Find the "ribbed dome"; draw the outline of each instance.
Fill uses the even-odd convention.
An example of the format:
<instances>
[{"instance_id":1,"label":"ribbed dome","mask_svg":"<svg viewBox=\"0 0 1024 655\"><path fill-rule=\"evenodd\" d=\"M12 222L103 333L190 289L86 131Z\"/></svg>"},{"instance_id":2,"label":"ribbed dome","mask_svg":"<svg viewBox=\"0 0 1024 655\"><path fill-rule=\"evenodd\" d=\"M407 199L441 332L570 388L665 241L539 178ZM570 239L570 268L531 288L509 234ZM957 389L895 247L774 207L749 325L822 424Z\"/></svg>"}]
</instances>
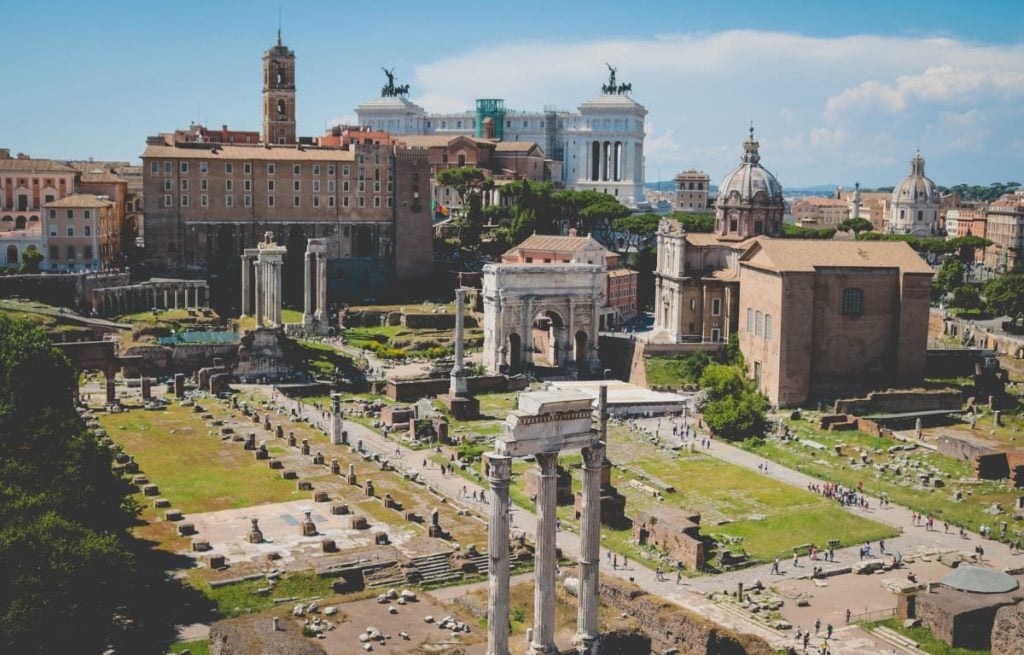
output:
<instances>
[{"instance_id":1,"label":"ribbed dome","mask_svg":"<svg viewBox=\"0 0 1024 655\"><path fill-rule=\"evenodd\" d=\"M759 144L754 138L753 128L750 128L750 137L744 144L744 152L741 165L725 176L718 190L719 203L752 203L759 192L764 194L756 202L767 205L782 204L783 200L781 186L773 174L760 165Z\"/></svg>"},{"instance_id":2,"label":"ribbed dome","mask_svg":"<svg viewBox=\"0 0 1024 655\"><path fill-rule=\"evenodd\" d=\"M927 203L932 204L939 204L939 199L935 183L924 175L925 160L918 153L911 161L911 167L910 174L898 185L894 189L891 200L893 205L900 203L907 204Z\"/></svg>"}]
</instances>

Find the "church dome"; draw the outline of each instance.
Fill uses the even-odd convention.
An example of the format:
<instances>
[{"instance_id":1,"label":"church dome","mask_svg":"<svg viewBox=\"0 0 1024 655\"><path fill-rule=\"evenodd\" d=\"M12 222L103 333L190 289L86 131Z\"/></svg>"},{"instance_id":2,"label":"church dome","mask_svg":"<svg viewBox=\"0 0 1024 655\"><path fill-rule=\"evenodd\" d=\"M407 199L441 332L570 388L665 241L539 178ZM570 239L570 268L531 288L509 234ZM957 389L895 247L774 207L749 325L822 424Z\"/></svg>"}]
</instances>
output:
<instances>
[{"instance_id":1,"label":"church dome","mask_svg":"<svg viewBox=\"0 0 1024 655\"><path fill-rule=\"evenodd\" d=\"M925 161L918 152L911 161L910 174L894 188L891 201L893 205L902 204L939 204L939 198L935 183L924 174Z\"/></svg>"},{"instance_id":2,"label":"church dome","mask_svg":"<svg viewBox=\"0 0 1024 655\"><path fill-rule=\"evenodd\" d=\"M725 176L718 189L719 203L740 204L780 205L783 203L782 188L773 174L760 165L759 144L754 138L753 129L751 127L749 139L744 143L744 152L741 165Z\"/></svg>"}]
</instances>

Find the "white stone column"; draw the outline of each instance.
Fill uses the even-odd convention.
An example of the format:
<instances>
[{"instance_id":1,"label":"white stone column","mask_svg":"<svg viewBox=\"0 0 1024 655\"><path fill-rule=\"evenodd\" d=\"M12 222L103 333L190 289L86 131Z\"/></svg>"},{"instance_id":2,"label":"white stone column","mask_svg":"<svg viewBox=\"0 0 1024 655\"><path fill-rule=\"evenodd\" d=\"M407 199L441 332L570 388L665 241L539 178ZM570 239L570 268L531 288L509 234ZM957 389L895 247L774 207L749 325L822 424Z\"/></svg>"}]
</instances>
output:
<instances>
[{"instance_id":1,"label":"white stone column","mask_svg":"<svg viewBox=\"0 0 1024 655\"><path fill-rule=\"evenodd\" d=\"M262 277L262 267L257 259L252 262L254 276L255 288L254 298L255 302L254 314L255 320L255 327L259 328L262 324L262 312L265 305L262 295L265 291L265 286Z\"/></svg>"},{"instance_id":2,"label":"white stone column","mask_svg":"<svg viewBox=\"0 0 1024 655\"><path fill-rule=\"evenodd\" d=\"M177 286L174 289L173 293L174 299L174 309L179 309L179 290Z\"/></svg>"},{"instance_id":3,"label":"white stone column","mask_svg":"<svg viewBox=\"0 0 1024 655\"><path fill-rule=\"evenodd\" d=\"M600 489L601 469L605 455L605 446L602 442L592 446L583 448L583 481L581 510L579 574L577 633L575 640L578 651L581 655L592 655L599 636L598 626L600 542ZM601 387L602 399L606 393L606 387ZM603 403L601 403L601 414L604 415Z\"/></svg>"},{"instance_id":4,"label":"white stone column","mask_svg":"<svg viewBox=\"0 0 1024 655\"><path fill-rule=\"evenodd\" d=\"M455 310L455 341L454 364L450 376L450 384L449 395L454 396L464 396L468 395L467 373L464 366L464 349L463 345L464 335L464 300L465 290L460 288L455 290L456 297Z\"/></svg>"},{"instance_id":5,"label":"white stone column","mask_svg":"<svg viewBox=\"0 0 1024 655\"><path fill-rule=\"evenodd\" d=\"M341 446L344 442L343 435L343 422L340 401L340 394L335 394L331 393L331 426L330 435L332 444Z\"/></svg>"},{"instance_id":6,"label":"white stone column","mask_svg":"<svg viewBox=\"0 0 1024 655\"><path fill-rule=\"evenodd\" d=\"M320 252L316 254L316 290L317 294L316 313L318 319L322 321L326 321L328 312L327 303L327 257L326 252ZM326 329L326 323L324 325Z\"/></svg>"},{"instance_id":7,"label":"white stone column","mask_svg":"<svg viewBox=\"0 0 1024 655\"><path fill-rule=\"evenodd\" d=\"M491 500L488 533L489 579L488 640L487 655L509 655L509 519L510 501L509 492L511 473L511 458L493 453L489 453L484 457L489 466L488 477L492 496Z\"/></svg>"},{"instance_id":8,"label":"white stone column","mask_svg":"<svg viewBox=\"0 0 1024 655\"><path fill-rule=\"evenodd\" d=\"M275 301L273 306L275 327L282 325L281 311L283 294L282 293L282 261L276 261L273 263L274 277Z\"/></svg>"},{"instance_id":9,"label":"white stone column","mask_svg":"<svg viewBox=\"0 0 1024 655\"><path fill-rule=\"evenodd\" d=\"M311 263L312 253L307 251L304 256L304 277L303 279L304 305L303 317L305 325L309 323L312 315L312 291L311 268Z\"/></svg>"},{"instance_id":10,"label":"white stone column","mask_svg":"<svg viewBox=\"0 0 1024 655\"><path fill-rule=\"evenodd\" d=\"M557 649L554 643L554 596L556 560L556 519L557 453L537 453L538 483L536 506L536 545L535 568L534 621L532 640L529 652L535 655L556 653Z\"/></svg>"}]
</instances>

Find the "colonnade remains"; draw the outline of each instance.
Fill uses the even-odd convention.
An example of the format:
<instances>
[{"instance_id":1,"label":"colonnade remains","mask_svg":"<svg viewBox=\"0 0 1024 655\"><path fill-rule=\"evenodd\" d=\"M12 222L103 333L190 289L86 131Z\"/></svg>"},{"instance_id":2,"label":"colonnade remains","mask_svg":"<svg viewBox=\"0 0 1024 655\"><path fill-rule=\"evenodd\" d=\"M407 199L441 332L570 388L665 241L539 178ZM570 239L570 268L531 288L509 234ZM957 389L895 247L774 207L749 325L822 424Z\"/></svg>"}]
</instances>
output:
<instances>
[{"instance_id":1,"label":"colonnade remains","mask_svg":"<svg viewBox=\"0 0 1024 655\"><path fill-rule=\"evenodd\" d=\"M282 326L281 313L283 296L282 277L284 258L287 248L276 243L272 232L267 232L256 248L244 249L242 257L242 291L241 316L255 316L256 328L265 327L277 328ZM254 293L249 292L254 286Z\"/></svg>"},{"instance_id":2,"label":"colonnade remains","mask_svg":"<svg viewBox=\"0 0 1024 655\"><path fill-rule=\"evenodd\" d=\"M510 493L512 458L534 456L540 473L536 505L536 530L534 624L529 650L530 655L552 655L559 652L554 640L555 619L557 458L560 451L580 448L583 456L583 484L582 493L577 626L574 643L580 655L593 655L599 638L598 621L598 588L600 557L600 492L601 470L605 457L607 387L601 386L598 402L598 431L592 429L592 398L581 393L546 391L521 393L518 408L509 415L493 452L485 454L485 464L492 495L490 507L488 538L489 566L488 655L509 655Z\"/></svg>"},{"instance_id":3,"label":"colonnade remains","mask_svg":"<svg viewBox=\"0 0 1024 655\"><path fill-rule=\"evenodd\" d=\"M328 333L329 323L327 303L327 239L309 239L304 258L304 298L303 329L309 333L324 335ZM314 292L315 294L315 311L314 308Z\"/></svg>"},{"instance_id":4,"label":"colonnade remains","mask_svg":"<svg viewBox=\"0 0 1024 655\"><path fill-rule=\"evenodd\" d=\"M199 309L208 305L209 299L208 283L204 280L188 280L160 279L136 284L117 287L106 287L94 289L91 293L92 309L96 316L106 316L146 311L154 309Z\"/></svg>"}]
</instances>

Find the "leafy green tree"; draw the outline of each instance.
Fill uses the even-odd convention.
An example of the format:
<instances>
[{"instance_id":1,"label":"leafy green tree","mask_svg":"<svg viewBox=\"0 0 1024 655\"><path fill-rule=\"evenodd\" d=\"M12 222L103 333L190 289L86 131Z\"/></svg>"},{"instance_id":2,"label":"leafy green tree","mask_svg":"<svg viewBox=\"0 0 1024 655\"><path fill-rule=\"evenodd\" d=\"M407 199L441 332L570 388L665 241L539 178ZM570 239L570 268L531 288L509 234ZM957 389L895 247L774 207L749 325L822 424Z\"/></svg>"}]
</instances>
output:
<instances>
[{"instance_id":1,"label":"leafy green tree","mask_svg":"<svg viewBox=\"0 0 1024 655\"><path fill-rule=\"evenodd\" d=\"M1009 317L1012 324L1016 325L1024 314L1024 272L1017 271L1004 274L992 280L985 286L984 295L986 304L992 312Z\"/></svg>"},{"instance_id":2,"label":"leafy green tree","mask_svg":"<svg viewBox=\"0 0 1024 655\"><path fill-rule=\"evenodd\" d=\"M807 228L792 224L784 223L782 238L809 239L815 239L828 240L833 238L837 231L835 228L821 228L823 229Z\"/></svg>"},{"instance_id":3,"label":"leafy green tree","mask_svg":"<svg viewBox=\"0 0 1024 655\"><path fill-rule=\"evenodd\" d=\"M627 234L624 250L638 250L651 246L657 232L661 217L657 215L648 213L617 218L613 222L613 227L616 232Z\"/></svg>"},{"instance_id":4,"label":"leafy green tree","mask_svg":"<svg viewBox=\"0 0 1024 655\"><path fill-rule=\"evenodd\" d=\"M953 290L952 296L948 304L950 307L970 311L984 308L984 303L977 288L973 286L968 285L958 287Z\"/></svg>"},{"instance_id":5,"label":"leafy green tree","mask_svg":"<svg viewBox=\"0 0 1024 655\"><path fill-rule=\"evenodd\" d=\"M703 392L700 407L705 423L714 434L730 440L739 440L763 435L767 425L768 401L753 385L746 377L742 369L738 366L712 363L706 367L699 383Z\"/></svg>"},{"instance_id":6,"label":"leafy green tree","mask_svg":"<svg viewBox=\"0 0 1024 655\"><path fill-rule=\"evenodd\" d=\"M18 272L29 274L36 274L40 272L40 265L45 257L34 247L31 246L22 253L22 263Z\"/></svg>"},{"instance_id":7,"label":"leafy green tree","mask_svg":"<svg viewBox=\"0 0 1024 655\"><path fill-rule=\"evenodd\" d=\"M864 232L869 232L873 230L873 225L869 220L857 217L845 220L837 226L838 231L850 232L852 231L855 235Z\"/></svg>"},{"instance_id":8,"label":"leafy green tree","mask_svg":"<svg viewBox=\"0 0 1024 655\"><path fill-rule=\"evenodd\" d=\"M436 181L439 185L451 187L455 190L464 209L460 216L454 221L459 230L460 243L464 246L472 246L478 244L484 221L481 193L485 189L493 188L493 180L489 177L479 168L468 166L446 169L437 172Z\"/></svg>"},{"instance_id":9,"label":"leafy green tree","mask_svg":"<svg viewBox=\"0 0 1024 655\"><path fill-rule=\"evenodd\" d=\"M710 356L704 351L697 351L692 353L684 359L684 364L683 368L688 379L694 381L700 380L705 370L712 362Z\"/></svg>"},{"instance_id":10,"label":"leafy green tree","mask_svg":"<svg viewBox=\"0 0 1024 655\"><path fill-rule=\"evenodd\" d=\"M712 214L699 214L679 212L673 212L669 217L678 221L680 228L689 233L710 233L714 231L715 221L715 216Z\"/></svg>"},{"instance_id":11,"label":"leafy green tree","mask_svg":"<svg viewBox=\"0 0 1024 655\"><path fill-rule=\"evenodd\" d=\"M42 330L29 322L0 316L0 429L0 563L0 652L98 652L103 639L109 634L115 609L125 602L124 590L131 582L136 562L125 546L135 507L127 501L128 483L111 472L112 454L87 430L71 403L77 386L74 373L61 353L51 346Z\"/></svg>"},{"instance_id":12,"label":"leafy green tree","mask_svg":"<svg viewBox=\"0 0 1024 655\"><path fill-rule=\"evenodd\" d=\"M745 360L739 345L738 338L738 332L734 331L729 335L725 351L726 359L727 363L744 369L745 364Z\"/></svg>"},{"instance_id":13,"label":"leafy green tree","mask_svg":"<svg viewBox=\"0 0 1024 655\"><path fill-rule=\"evenodd\" d=\"M945 260L933 280L933 287L941 293L948 293L963 285L965 278L965 273L963 265L959 259L951 258Z\"/></svg>"},{"instance_id":14,"label":"leafy green tree","mask_svg":"<svg viewBox=\"0 0 1024 655\"><path fill-rule=\"evenodd\" d=\"M726 364L710 363L704 370L699 381L706 400L711 402L725 398L739 396L748 386L748 382L742 370L738 367Z\"/></svg>"},{"instance_id":15,"label":"leafy green tree","mask_svg":"<svg viewBox=\"0 0 1024 655\"><path fill-rule=\"evenodd\" d=\"M947 244L955 249L961 261L968 265L975 261L975 251L979 248L985 248L992 244L990 240L980 237L972 235L966 235L961 237L957 237L947 240Z\"/></svg>"}]
</instances>

